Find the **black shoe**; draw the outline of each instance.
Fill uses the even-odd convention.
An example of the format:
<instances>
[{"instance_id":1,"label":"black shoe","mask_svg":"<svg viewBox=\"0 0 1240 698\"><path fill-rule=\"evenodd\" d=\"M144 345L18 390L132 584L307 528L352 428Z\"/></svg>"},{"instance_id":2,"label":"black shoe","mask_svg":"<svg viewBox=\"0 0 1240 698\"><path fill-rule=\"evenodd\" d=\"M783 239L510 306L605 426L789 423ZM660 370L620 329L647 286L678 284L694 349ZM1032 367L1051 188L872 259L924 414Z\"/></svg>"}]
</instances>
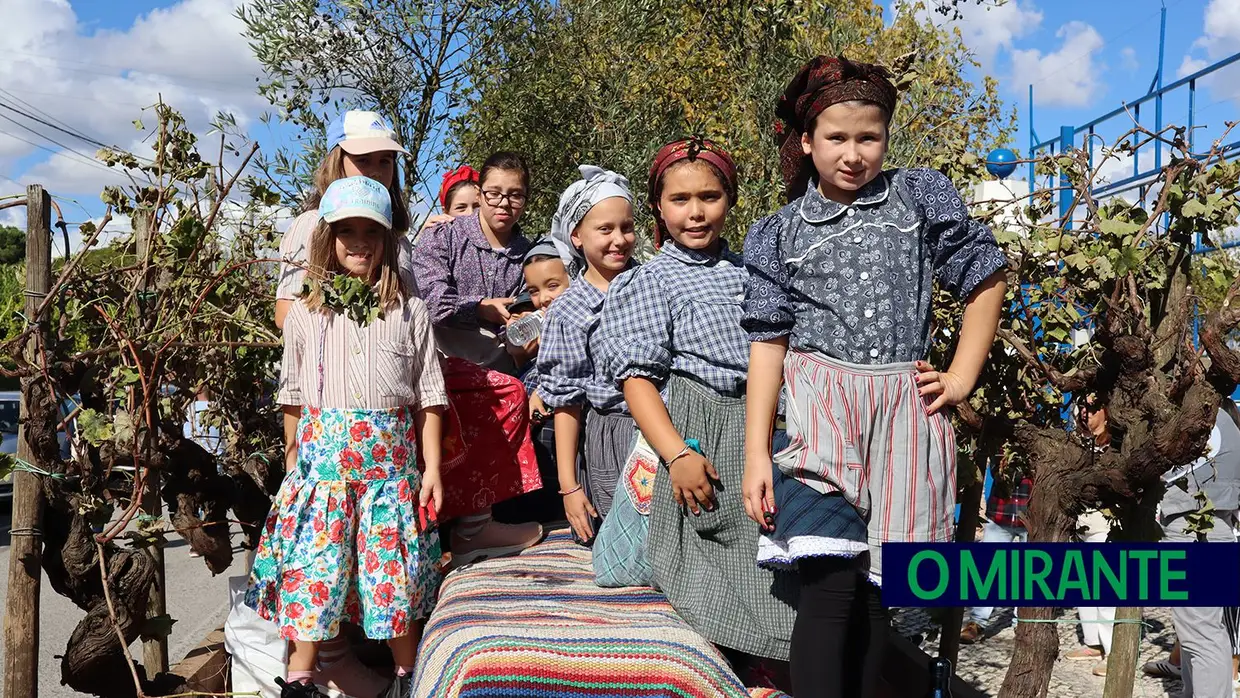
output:
<instances>
[{"instance_id":1,"label":"black shoe","mask_svg":"<svg viewBox=\"0 0 1240 698\"><path fill-rule=\"evenodd\" d=\"M318 689L315 684L296 681L291 683L286 681L282 678L276 677L275 681L281 689L281 698L327 698Z\"/></svg>"},{"instance_id":2,"label":"black shoe","mask_svg":"<svg viewBox=\"0 0 1240 698\"><path fill-rule=\"evenodd\" d=\"M412 674L408 674L401 676L397 676L391 685L384 694L382 698L410 698L412 686Z\"/></svg>"}]
</instances>

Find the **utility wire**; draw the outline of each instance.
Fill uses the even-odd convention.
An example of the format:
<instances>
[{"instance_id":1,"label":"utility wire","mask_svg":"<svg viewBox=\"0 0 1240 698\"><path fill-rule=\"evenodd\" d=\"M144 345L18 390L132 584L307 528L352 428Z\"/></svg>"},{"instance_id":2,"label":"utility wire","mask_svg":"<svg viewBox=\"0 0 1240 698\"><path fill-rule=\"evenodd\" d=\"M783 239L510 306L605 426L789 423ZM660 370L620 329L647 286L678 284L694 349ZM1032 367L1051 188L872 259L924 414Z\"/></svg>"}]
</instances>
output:
<instances>
[{"instance_id":1,"label":"utility wire","mask_svg":"<svg viewBox=\"0 0 1240 698\"><path fill-rule=\"evenodd\" d=\"M64 128L4 103L0 101L0 109L4 109L17 114L60 132L101 148L114 148L114 147L74 131Z\"/></svg>"}]
</instances>

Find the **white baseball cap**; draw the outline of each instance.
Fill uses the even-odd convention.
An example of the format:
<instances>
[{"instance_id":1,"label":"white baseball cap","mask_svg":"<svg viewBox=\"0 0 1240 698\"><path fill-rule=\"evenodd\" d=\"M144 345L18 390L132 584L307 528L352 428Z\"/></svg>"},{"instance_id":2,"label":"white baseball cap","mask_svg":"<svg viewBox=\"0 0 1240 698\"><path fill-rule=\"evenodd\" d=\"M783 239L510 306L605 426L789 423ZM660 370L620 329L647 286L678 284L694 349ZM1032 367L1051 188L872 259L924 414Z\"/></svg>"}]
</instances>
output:
<instances>
[{"instance_id":1,"label":"white baseball cap","mask_svg":"<svg viewBox=\"0 0 1240 698\"><path fill-rule=\"evenodd\" d=\"M383 151L392 151L409 154L399 143L395 132L388 121L376 112L351 110L340 115L330 124L327 133L329 151L339 145L347 154L358 155Z\"/></svg>"}]
</instances>

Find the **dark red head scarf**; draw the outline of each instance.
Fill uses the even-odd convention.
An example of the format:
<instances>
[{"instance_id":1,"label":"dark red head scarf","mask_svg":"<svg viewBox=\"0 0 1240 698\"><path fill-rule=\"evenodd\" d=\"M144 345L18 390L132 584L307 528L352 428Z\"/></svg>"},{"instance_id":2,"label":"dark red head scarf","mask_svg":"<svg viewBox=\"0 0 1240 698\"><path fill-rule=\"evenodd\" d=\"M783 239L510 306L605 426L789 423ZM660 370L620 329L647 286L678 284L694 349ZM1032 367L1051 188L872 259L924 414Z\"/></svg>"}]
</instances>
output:
<instances>
[{"instance_id":1,"label":"dark red head scarf","mask_svg":"<svg viewBox=\"0 0 1240 698\"><path fill-rule=\"evenodd\" d=\"M471 167L467 165L463 165L455 170L445 173L439 194L439 200L441 204L441 208L446 212L447 208L447 196L450 189L455 185L461 182L471 182L475 184L479 182L479 173Z\"/></svg>"},{"instance_id":2,"label":"dark red head scarf","mask_svg":"<svg viewBox=\"0 0 1240 698\"><path fill-rule=\"evenodd\" d=\"M711 164L721 172L725 179L723 183L731 206L735 206L737 199L737 168L731 156L717 144L709 140L696 137L666 143L656 154L648 176L647 197L648 205L655 220L654 243L656 248L660 247L667 230L659 212L659 183L666 171L673 165L684 160L701 160Z\"/></svg>"},{"instance_id":3,"label":"dark red head scarf","mask_svg":"<svg viewBox=\"0 0 1240 698\"><path fill-rule=\"evenodd\" d=\"M801 135L820 113L833 104L857 100L872 102L885 109L889 120L894 111L898 95L889 72L880 66L850 61L842 57L819 56L803 66L787 87L776 107L776 141L780 148L781 169L785 184L785 195L790 202L805 192L812 170L812 162L804 155L801 143Z\"/></svg>"}]
</instances>

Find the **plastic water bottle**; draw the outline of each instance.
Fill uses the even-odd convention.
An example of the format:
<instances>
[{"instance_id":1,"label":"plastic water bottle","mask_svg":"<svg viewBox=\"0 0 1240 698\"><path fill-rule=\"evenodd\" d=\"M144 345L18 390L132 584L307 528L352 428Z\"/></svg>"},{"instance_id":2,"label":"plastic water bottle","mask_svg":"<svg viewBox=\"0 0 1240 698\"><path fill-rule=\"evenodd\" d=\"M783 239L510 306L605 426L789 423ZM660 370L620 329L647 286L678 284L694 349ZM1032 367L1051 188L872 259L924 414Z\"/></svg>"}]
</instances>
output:
<instances>
[{"instance_id":1,"label":"plastic water bottle","mask_svg":"<svg viewBox=\"0 0 1240 698\"><path fill-rule=\"evenodd\" d=\"M925 694L927 698L950 698L952 694L950 687L953 671L949 661L942 658L935 658L930 663L931 685L929 691Z\"/></svg>"},{"instance_id":2,"label":"plastic water bottle","mask_svg":"<svg viewBox=\"0 0 1240 698\"><path fill-rule=\"evenodd\" d=\"M540 310L522 317L508 326L506 330L506 342L513 346L523 347L540 336L543 318L543 314Z\"/></svg>"}]
</instances>

